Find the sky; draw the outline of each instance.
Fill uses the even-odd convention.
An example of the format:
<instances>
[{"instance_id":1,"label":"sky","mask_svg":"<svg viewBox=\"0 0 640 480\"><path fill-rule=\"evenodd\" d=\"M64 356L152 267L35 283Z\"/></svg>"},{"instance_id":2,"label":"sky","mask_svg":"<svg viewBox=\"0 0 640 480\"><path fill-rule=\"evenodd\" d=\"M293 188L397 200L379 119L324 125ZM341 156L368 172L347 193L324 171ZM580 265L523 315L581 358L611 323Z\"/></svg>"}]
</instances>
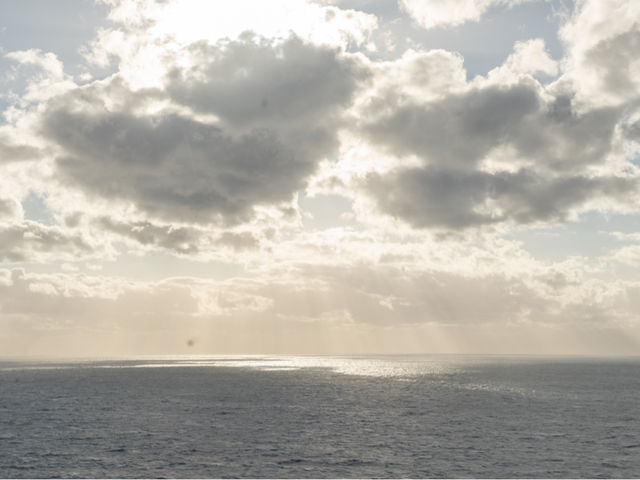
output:
<instances>
[{"instance_id":1,"label":"sky","mask_svg":"<svg viewBox=\"0 0 640 480\"><path fill-rule=\"evenodd\" d=\"M206 0L6 0L0 3L0 355L95 356L143 354L398 354L431 353L633 355L640 349L640 1L628 0L298 0L213 2Z\"/></svg>"}]
</instances>

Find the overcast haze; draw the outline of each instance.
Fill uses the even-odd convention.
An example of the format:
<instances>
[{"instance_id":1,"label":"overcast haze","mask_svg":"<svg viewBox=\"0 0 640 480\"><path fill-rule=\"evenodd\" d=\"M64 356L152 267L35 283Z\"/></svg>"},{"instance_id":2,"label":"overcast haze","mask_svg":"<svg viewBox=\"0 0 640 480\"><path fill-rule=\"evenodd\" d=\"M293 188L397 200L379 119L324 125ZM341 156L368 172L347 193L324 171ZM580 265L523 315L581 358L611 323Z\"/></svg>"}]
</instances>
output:
<instances>
[{"instance_id":1,"label":"overcast haze","mask_svg":"<svg viewBox=\"0 0 640 480\"><path fill-rule=\"evenodd\" d=\"M491 353L640 354L640 2L633 0L301 0L215 2L203 0L72 0L60 2L10 0L0 3L0 351L5 355L89 355L206 353Z\"/></svg>"}]
</instances>

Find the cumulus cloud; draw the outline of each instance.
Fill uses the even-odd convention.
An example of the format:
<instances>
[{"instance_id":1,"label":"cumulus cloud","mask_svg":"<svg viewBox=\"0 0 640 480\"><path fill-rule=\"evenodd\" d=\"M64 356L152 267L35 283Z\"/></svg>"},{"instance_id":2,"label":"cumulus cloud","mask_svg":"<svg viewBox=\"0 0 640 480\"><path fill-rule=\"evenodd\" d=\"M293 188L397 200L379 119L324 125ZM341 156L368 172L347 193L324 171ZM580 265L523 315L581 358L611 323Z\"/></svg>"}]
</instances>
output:
<instances>
[{"instance_id":1,"label":"cumulus cloud","mask_svg":"<svg viewBox=\"0 0 640 480\"><path fill-rule=\"evenodd\" d=\"M543 39L538 38L525 41L516 42L514 46L514 50L503 64L490 72L488 76L501 76L502 80L507 82L514 76L521 74L543 75L549 77L556 76L559 72L558 62L551 58L546 49L545 43Z\"/></svg>"},{"instance_id":2,"label":"cumulus cloud","mask_svg":"<svg viewBox=\"0 0 640 480\"><path fill-rule=\"evenodd\" d=\"M131 106L161 94L154 90L126 91L113 79L114 87L99 85L78 89L51 103L42 120L42 132L62 150L57 161L58 169L67 182L106 198L131 202L141 211L167 220L236 223L249 220L255 206L277 204L291 200L292 194L302 188L319 161L336 149L339 119L350 100L361 76L355 62L333 49L305 44L294 37L278 45L254 38L215 47L193 46L190 51L195 66L186 70L174 69L168 79L168 91L175 100L195 110L216 116L219 120L213 123L182 114L161 111L156 113L134 112ZM133 103L101 97L106 92L135 99Z\"/></svg>"},{"instance_id":3,"label":"cumulus cloud","mask_svg":"<svg viewBox=\"0 0 640 480\"><path fill-rule=\"evenodd\" d=\"M551 177L541 176L530 170L520 170L515 173L506 172L490 173L479 171L464 171L426 167L401 169L387 175L371 174L366 181L366 187L376 200L381 210L395 217L402 219L419 228L432 227L459 229L508 221L525 224L542 221L564 221L570 216L571 210L594 198L612 196L624 197L637 190L637 184L634 180L618 177L603 177L567 176Z\"/></svg>"},{"instance_id":4,"label":"cumulus cloud","mask_svg":"<svg viewBox=\"0 0 640 480\"><path fill-rule=\"evenodd\" d=\"M417 50L409 49L403 53L400 58L386 61L372 62L368 65L372 71L373 76L371 89L365 92L361 101L366 102L374 102L379 97L385 98L387 102L393 97L397 102L412 98L419 98L424 102L443 97L460 90L466 88L466 72L464 66L464 59L460 54L440 49L426 50Z\"/></svg>"},{"instance_id":5,"label":"cumulus cloud","mask_svg":"<svg viewBox=\"0 0 640 480\"><path fill-rule=\"evenodd\" d=\"M371 141L386 147L397 155L416 154L428 162L446 166L471 167L497 145L513 136L519 124L540 110L540 99L536 90L524 84L508 87L496 86L450 95L443 99L425 104L415 97L402 103L387 104L382 97L371 109L373 114L366 117L372 120L366 122L363 129ZM383 114L375 116L376 110L380 110Z\"/></svg>"},{"instance_id":6,"label":"cumulus cloud","mask_svg":"<svg viewBox=\"0 0 640 480\"><path fill-rule=\"evenodd\" d=\"M333 125L341 108L349 105L357 83L366 74L354 60L340 55L337 49L312 46L293 36L282 43L248 36L238 41L222 42L214 46L198 43L189 47L191 67L174 69L169 72L167 88L173 99L197 111L215 114L231 126L286 126L290 128L301 125L311 130L323 124Z\"/></svg>"},{"instance_id":7,"label":"cumulus cloud","mask_svg":"<svg viewBox=\"0 0 640 480\"><path fill-rule=\"evenodd\" d=\"M316 158L300 155L293 146L285 145L273 131L256 130L237 137L230 136L217 127L200 123L185 117L159 115L143 117L122 113L95 115L57 110L49 112L45 121L46 134L65 149L66 155L59 157L57 164L61 174L70 184L76 184L90 193L113 199L133 202L139 209L154 216L171 220L208 222L220 219L232 223L248 219L255 205L283 202L290 200L292 193L302 187L307 176L314 171Z\"/></svg>"},{"instance_id":8,"label":"cumulus cloud","mask_svg":"<svg viewBox=\"0 0 640 480\"><path fill-rule=\"evenodd\" d=\"M362 183L382 211L420 228L432 227L454 229L504 222L520 224L542 221L563 221L582 208L593 208L598 200L606 200L610 206L616 203L627 204L637 197L637 180L633 173L622 173L606 166L617 153L618 130L625 113L624 107L602 106L585 111L578 110L571 95L561 94L551 86L548 91L529 74L537 72L555 73L556 65L545 55L543 42L533 41L515 45L515 51L501 68L441 96L426 97L417 93L398 95L391 90L379 90L380 95L363 106L361 129L369 141L390 155L416 158L414 165L392 168L386 173L370 173Z\"/></svg>"},{"instance_id":9,"label":"cumulus cloud","mask_svg":"<svg viewBox=\"0 0 640 480\"><path fill-rule=\"evenodd\" d=\"M640 59L637 53L640 48L640 3L624 0L599 1L595 0L581 0L576 3L576 11L560 31L560 36L565 45L566 55L564 70L565 74L561 84L568 83L575 92L582 108L590 108L594 105L620 105L633 101L637 101L640 96Z\"/></svg>"},{"instance_id":10,"label":"cumulus cloud","mask_svg":"<svg viewBox=\"0 0 640 480\"><path fill-rule=\"evenodd\" d=\"M54 96L62 93L76 86L69 76L65 74L63 64L54 53L43 51L39 49L31 49L27 50L13 51L6 54L7 58L19 63L22 68L31 67L36 70L25 74L27 80L26 85L26 92L20 96L20 101L23 105L29 102L37 102L44 101Z\"/></svg>"},{"instance_id":11,"label":"cumulus cloud","mask_svg":"<svg viewBox=\"0 0 640 480\"><path fill-rule=\"evenodd\" d=\"M640 265L640 244L633 244L624 246L616 250L611 256L615 260L622 263L635 267Z\"/></svg>"}]
</instances>

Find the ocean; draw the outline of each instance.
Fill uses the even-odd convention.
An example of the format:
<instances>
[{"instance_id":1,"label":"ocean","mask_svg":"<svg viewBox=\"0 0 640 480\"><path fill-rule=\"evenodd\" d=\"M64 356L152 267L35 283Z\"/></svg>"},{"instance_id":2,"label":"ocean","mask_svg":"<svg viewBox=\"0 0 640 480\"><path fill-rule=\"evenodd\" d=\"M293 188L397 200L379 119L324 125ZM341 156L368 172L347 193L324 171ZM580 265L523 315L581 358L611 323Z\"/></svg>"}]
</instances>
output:
<instances>
[{"instance_id":1,"label":"ocean","mask_svg":"<svg viewBox=\"0 0 640 480\"><path fill-rule=\"evenodd\" d=\"M368 477L640 477L640 359L496 356L376 356L362 357L254 356L180 356L66 361L0 360L0 478L67 477L178 477L339 478Z\"/></svg>"}]
</instances>

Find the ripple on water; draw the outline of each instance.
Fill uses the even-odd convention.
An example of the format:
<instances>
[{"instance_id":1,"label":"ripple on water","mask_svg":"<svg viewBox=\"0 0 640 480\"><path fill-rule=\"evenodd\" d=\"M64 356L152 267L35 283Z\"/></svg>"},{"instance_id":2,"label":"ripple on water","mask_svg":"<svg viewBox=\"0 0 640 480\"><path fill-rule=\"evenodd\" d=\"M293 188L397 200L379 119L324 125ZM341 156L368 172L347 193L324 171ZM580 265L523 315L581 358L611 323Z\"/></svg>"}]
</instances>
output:
<instances>
[{"instance_id":1,"label":"ripple on water","mask_svg":"<svg viewBox=\"0 0 640 480\"><path fill-rule=\"evenodd\" d=\"M520 476L543 477L640 476L640 458L636 433L639 429L640 363L559 362L516 359L417 357L364 357L204 356L196 357L114 359L56 364L56 368L26 363L0 365L0 443L0 477L423 477L503 477Z\"/></svg>"}]
</instances>

